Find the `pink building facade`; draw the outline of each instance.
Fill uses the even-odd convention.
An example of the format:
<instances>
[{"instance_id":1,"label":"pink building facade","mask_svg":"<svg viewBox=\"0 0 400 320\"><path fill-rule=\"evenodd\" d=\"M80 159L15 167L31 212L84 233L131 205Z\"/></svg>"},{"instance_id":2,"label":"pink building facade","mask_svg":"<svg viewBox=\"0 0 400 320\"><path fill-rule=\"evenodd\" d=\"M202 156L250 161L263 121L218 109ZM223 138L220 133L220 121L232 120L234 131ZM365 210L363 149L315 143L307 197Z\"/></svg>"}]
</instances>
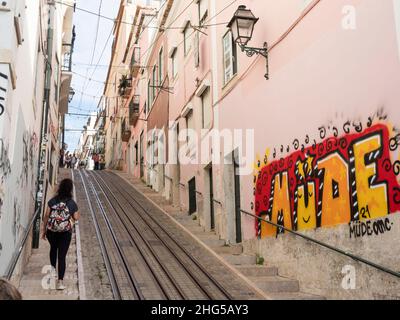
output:
<instances>
[{"instance_id":1,"label":"pink building facade","mask_svg":"<svg viewBox=\"0 0 400 320\"><path fill-rule=\"evenodd\" d=\"M395 269L399 250L394 248L400 229L400 170L399 135L400 113L400 5L398 1L353 0L349 1L300 0L266 1L244 0L240 2L199 0L189 3L185 1L163 1L156 17L139 19L143 8L138 8L134 30L135 39L128 48L141 47L140 70L134 81L131 97L140 95L140 114L136 124L130 126L131 135L123 168L152 186L186 214L196 214L201 225L207 230L212 229L229 244L242 243L246 252L260 254L270 264L279 266L283 276L296 277L307 291L319 294L329 292L332 298L398 296L399 285L391 281L393 277L256 219L250 213L391 269ZM268 42L269 81L265 79L266 59L261 56L248 57L234 42L227 25L239 5L246 5L259 18L248 46L261 47ZM356 288L346 289L342 281L347 266L357 274ZM164 133L163 139L150 137L151 129L161 129ZM215 133L221 147L205 143ZM156 96L152 96L149 84L157 83ZM383 288L379 283L393 283ZM187 133L185 129L192 129L196 134ZM158 80L153 82L154 73Z\"/></svg>"}]
</instances>

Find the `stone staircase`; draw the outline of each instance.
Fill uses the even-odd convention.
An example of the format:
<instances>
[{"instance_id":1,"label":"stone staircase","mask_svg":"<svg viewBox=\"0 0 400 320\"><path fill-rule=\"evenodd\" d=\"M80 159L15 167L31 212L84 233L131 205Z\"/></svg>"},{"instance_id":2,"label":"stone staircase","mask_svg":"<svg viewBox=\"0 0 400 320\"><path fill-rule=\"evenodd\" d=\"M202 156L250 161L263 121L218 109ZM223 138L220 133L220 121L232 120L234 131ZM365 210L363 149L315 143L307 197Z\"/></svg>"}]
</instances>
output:
<instances>
[{"instance_id":1,"label":"stone staircase","mask_svg":"<svg viewBox=\"0 0 400 320\"><path fill-rule=\"evenodd\" d=\"M225 240L219 238L214 231L207 232L199 224L198 220L170 204L164 197L147 186L139 179L128 178L135 186L140 191L157 204L190 232L195 237L201 241L224 259L228 263L260 289L271 299L284 300L321 300L326 298L319 296L301 292L298 280L290 279L279 275L278 267L273 266L256 264L256 255L244 254L242 245L226 245Z\"/></svg>"},{"instance_id":2,"label":"stone staircase","mask_svg":"<svg viewBox=\"0 0 400 320\"><path fill-rule=\"evenodd\" d=\"M73 237L68 253L66 271L64 282L67 288L63 291L54 290L55 282L50 282L49 271L50 266L49 259L49 246L48 242L44 240L40 240L40 244L39 249L34 249L25 268L19 285L19 289L22 295L24 300L77 300L79 297L78 285L77 266L76 258L75 254L76 250L75 237Z\"/></svg>"}]
</instances>

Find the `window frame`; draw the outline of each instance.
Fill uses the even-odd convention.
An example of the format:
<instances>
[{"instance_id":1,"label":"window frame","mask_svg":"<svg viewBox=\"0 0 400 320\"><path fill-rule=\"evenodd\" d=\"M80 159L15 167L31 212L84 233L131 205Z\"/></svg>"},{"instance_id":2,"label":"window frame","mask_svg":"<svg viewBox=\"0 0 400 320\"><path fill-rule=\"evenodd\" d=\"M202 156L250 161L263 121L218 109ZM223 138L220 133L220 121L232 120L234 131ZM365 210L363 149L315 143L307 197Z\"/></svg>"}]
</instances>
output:
<instances>
[{"instance_id":1,"label":"window frame","mask_svg":"<svg viewBox=\"0 0 400 320\"><path fill-rule=\"evenodd\" d=\"M163 71L163 60L164 56L163 47L161 47L161 48L158 55L158 69L159 67L158 74L158 81L160 86L162 85L164 76Z\"/></svg>"},{"instance_id":2,"label":"window frame","mask_svg":"<svg viewBox=\"0 0 400 320\"><path fill-rule=\"evenodd\" d=\"M205 21L208 16L208 7L205 9L203 15L201 12L201 3L208 0L198 0L197 4L198 6L198 22L199 26L201 26L203 25Z\"/></svg>"},{"instance_id":3,"label":"window frame","mask_svg":"<svg viewBox=\"0 0 400 320\"><path fill-rule=\"evenodd\" d=\"M178 73L179 66L178 65L178 59L177 54L178 50L176 47L171 55L171 68L172 78L175 79L177 77Z\"/></svg>"},{"instance_id":4,"label":"window frame","mask_svg":"<svg viewBox=\"0 0 400 320\"><path fill-rule=\"evenodd\" d=\"M233 39L233 37L231 31L227 31L223 36L222 41L222 48L223 52L222 54L223 64L222 62L223 69L223 73L224 85L225 85L230 82L233 77L237 74L237 55L236 44ZM226 56L225 58L226 53L225 49L226 49L225 43L227 35L230 35L230 63L231 71L229 77L227 77L227 70L225 62L226 62Z\"/></svg>"},{"instance_id":5,"label":"window frame","mask_svg":"<svg viewBox=\"0 0 400 320\"><path fill-rule=\"evenodd\" d=\"M212 120L212 110L211 95L211 91L209 86L207 86L207 87L202 93L200 96L201 105L202 113L202 128L205 129L209 129L211 128ZM207 107L209 112L210 111L211 114L210 121L207 127L205 125L205 113ZM206 95L208 98L208 105L205 105L205 100Z\"/></svg>"},{"instance_id":6,"label":"window frame","mask_svg":"<svg viewBox=\"0 0 400 320\"><path fill-rule=\"evenodd\" d=\"M185 26L182 32L183 33L184 41L184 56L186 57L189 53L191 49L190 36L192 35L187 35L187 32L189 32L191 28L190 27L190 21L188 21ZM189 44L188 42L189 40Z\"/></svg>"}]
</instances>

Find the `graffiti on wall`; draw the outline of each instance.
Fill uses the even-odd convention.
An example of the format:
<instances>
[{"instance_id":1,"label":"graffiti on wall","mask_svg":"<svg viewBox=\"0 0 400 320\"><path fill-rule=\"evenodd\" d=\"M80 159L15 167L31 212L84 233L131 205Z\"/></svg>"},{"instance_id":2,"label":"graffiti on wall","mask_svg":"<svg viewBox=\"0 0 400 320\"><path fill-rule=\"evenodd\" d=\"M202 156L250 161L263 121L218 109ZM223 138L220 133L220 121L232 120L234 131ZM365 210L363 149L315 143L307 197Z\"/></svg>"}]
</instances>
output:
<instances>
[{"instance_id":1,"label":"graffiti on wall","mask_svg":"<svg viewBox=\"0 0 400 320\"><path fill-rule=\"evenodd\" d=\"M8 76L5 74L1 72L0 73L0 116L2 116L5 110L6 103L6 99L8 83Z\"/></svg>"},{"instance_id":2,"label":"graffiti on wall","mask_svg":"<svg viewBox=\"0 0 400 320\"><path fill-rule=\"evenodd\" d=\"M380 219L377 219L373 221L370 220L366 221L353 221L349 223L350 238L356 238L375 235L379 235L391 231L393 224L388 217Z\"/></svg>"},{"instance_id":3,"label":"graffiti on wall","mask_svg":"<svg viewBox=\"0 0 400 320\"><path fill-rule=\"evenodd\" d=\"M392 162L390 154L400 146L400 134L390 136L390 132L396 133L396 130L383 123L373 124L373 118L369 117L364 129L361 122L345 122L342 128L343 134L339 136L339 129L331 126L318 128L321 142L313 141L307 135L303 144L296 138L293 143L294 152L278 160L276 147L273 154L273 161L268 162L268 152L264 158L264 164L259 160L257 164L258 170L254 177L254 208L257 215L291 230L302 230L385 217L389 214L400 210L400 188L397 178L400 172L400 159ZM281 228L277 228L265 222L256 222L256 229L259 237L278 235L285 231ZM290 146L281 146L280 151L290 151ZM379 120L385 120L387 117L379 114Z\"/></svg>"},{"instance_id":4,"label":"graffiti on wall","mask_svg":"<svg viewBox=\"0 0 400 320\"><path fill-rule=\"evenodd\" d=\"M19 179L19 183L22 187L28 183L29 175L29 171L33 176L34 170L33 171L34 166L35 155L37 152L38 144L37 137L35 133L30 133L29 131L25 131L22 138L22 164L21 173Z\"/></svg>"},{"instance_id":5,"label":"graffiti on wall","mask_svg":"<svg viewBox=\"0 0 400 320\"><path fill-rule=\"evenodd\" d=\"M12 230L13 235L14 239L14 245L16 242L18 238L19 240L19 237L21 229L21 221L20 223L21 215L21 207L18 200L15 197L14 200L14 204Z\"/></svg>"},{"instance_id":6,"label":"graffiti on wall","mask_svg":"<svg viewBox=\"0 0 400 320\"><path fill-rule=\"evenodd\" d=\"M11 172L11 166L8 153L8 145L4 140L0 138L0 166L1 182L4 182L4 179L8 177L8 176Z\"/></svg>"}]
</instances>

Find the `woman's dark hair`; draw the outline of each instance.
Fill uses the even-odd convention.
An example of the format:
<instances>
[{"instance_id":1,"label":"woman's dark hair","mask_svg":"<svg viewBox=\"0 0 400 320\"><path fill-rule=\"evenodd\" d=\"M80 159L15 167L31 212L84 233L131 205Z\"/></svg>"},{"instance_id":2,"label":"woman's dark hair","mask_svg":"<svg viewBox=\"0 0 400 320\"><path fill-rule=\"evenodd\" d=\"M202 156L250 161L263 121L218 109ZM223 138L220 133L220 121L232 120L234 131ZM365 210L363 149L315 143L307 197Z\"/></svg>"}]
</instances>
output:
<instances>
[{"instance_id":1,"label":"woman's dark hair","mask_svg":"<svg viewBox=\"0 0 400 320\"><path fill-rule=\"evenodd\" d=\"M21 294L17 289L16 287L6 280L2 278L0 278L0 300L22 300L22 298Z\"/></svg>"},{"instance_id":2,"label":"woman's dark hair","mask_svg":"<svg viewBox=\"0 0 400 320\"><path fill-rule=\"evenodd\" d=\"M57 197L61 200L65 200L70 199L72 198L73 182L71 179L63 179L60 183L57 194Z\"/></svg>"}]
</instances>

